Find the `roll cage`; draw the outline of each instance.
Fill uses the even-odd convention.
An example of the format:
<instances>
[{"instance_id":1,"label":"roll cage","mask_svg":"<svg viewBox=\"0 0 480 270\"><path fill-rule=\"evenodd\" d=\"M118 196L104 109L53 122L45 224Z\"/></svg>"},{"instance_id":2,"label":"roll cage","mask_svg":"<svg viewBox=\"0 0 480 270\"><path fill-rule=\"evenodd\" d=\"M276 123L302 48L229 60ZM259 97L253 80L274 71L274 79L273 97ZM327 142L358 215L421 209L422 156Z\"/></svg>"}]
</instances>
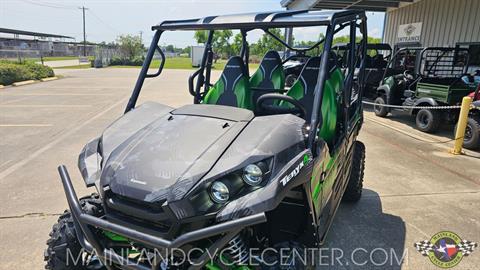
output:
<instances>
[{"instance_id":1,"label":"roll cage","mask_svg":"<svg viewBox=\"0 0 480 270\"><path fill-rule=\"evenodd\" d=\"M260 29L272 37L289 50L302 54L323 45L323 53L321 57L321 63L318 73L318 80L315 90L315 98L313 102L313 110L310 119L305 119L311 126L308 136L308 145L311 150L315 142L317 129L322 126L322 117L319 117L325 84L329 70L328 64L333 42L334 35L349 26L350 44L356 44L358 30L361 40L354 50L349 50L348 64L349 68L345 70L345 87L343 93L347 111L351 104L353 84L357 85L354 94L362 96L363 90L364 72L367 41L366 16L364 11L349 10L341 11L311 11L303 10L299 11L283 11L279 12L216 16L187 20L165 21L152 27L154 35L133 91L125 110L125 114L134 109L145 79L159 76L162 72L165 62L165 56L158 44L162 35L165 31L196 30L208 30L208 36L200 67L188 79L189 91L194 98L194 104L201 103L203 97L212 85L210 80L213 57L212 39L215 31L227 29L240 30L242 37L242 47L240 51L240 56L243 60L248 70L249 48L246 38L249 31ZM269 30L275 28L286 28L309 27L311 26L327 26L325 37L309 48L295 48L274 34ZM149 67L156 51L161 56L161 63L156 73L149 73ZM355 67L360 67L360 73L355 73Z\"/></svg>"}]
</instances>

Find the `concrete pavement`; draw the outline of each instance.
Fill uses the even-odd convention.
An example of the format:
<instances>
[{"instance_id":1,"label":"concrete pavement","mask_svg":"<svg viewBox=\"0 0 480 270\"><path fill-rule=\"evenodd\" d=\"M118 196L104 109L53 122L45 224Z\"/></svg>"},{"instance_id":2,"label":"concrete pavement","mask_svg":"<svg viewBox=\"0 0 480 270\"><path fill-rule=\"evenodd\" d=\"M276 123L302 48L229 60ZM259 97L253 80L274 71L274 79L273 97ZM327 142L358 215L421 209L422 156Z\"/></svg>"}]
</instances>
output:
<instances>
[{"instance_id":1,"label":"concrete pavement","mask_svg":"<svg viewBox=\"0 0 480 270\"><path fill-rule=\"evenodd\" d=\"M342 203L328 237L326 247L342 249L346 253L341 265L337 261L332 268L326 266L321 269L436 269L427 258L420 255L413 246L414 242L426 240L439 231L448 230L455 232L465 239L480 242L480 172L480 153L469 151L466 156L450 156L447 151L451 144L448 131L436 136L426 135L413 129L405 117L398 115L385 119L377 118L371 112L365 111L366 122L359 138L367 145L367 156L364 197L356 205ZM57 217L67 206L56 169L59 164L67 164L80 196L94 191L85 189L76 165L78 154L86 142L95 137L110 123L122 114L138 74L139 69L89 69L85 70L56 70L66 77L60 80L0 90L0 262L0 269L43 269L43 250L50 230ZM147 80L138 105L146 100L153 100L173 106L191 103L192 98L188 93L187 79L192 71L174 70L165 70L160 78ZM407 250L404 262L400 266L395 264L353 266L349 253L359 247L368 251L356 258L357 262L367 258L374 249L379 247L392 250L401 257L402 253ZM480 264L480 249L462 260L458 269L477 269ZM376 262L382 261L382 254L375 253Z\"/></svg>"}]
</instances>

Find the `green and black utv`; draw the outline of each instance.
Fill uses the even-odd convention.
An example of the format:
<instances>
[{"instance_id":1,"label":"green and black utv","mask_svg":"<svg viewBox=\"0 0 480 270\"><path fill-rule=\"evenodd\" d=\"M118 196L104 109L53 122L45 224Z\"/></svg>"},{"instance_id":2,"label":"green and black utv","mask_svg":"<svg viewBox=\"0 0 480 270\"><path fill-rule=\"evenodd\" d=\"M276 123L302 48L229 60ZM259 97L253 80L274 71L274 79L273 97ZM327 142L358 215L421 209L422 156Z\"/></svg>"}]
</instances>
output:
<instances>
[{"instance_id":1,"label":"green and black utv","mask_svg":"<svg viewBox=\"0 0 480 270\"><path fill-rule=\"evenodd\" d=\"M78 198L66 166L58 167L69 208L53 227L45 254L46 269L163 269L305 269L316 263L303 251L322 245L341 200L356 202L361 198L366 147L357 139L363 122L362 98L367 36L366 16L364 11L347 10L343 11L287 11L206 17L198 19L166 21L152 27L154 35L138 79L124 114L84 147L77 163L86 186L96 189L95 195ZM136 105L145 79L160 76L167 60L158 44L164 32L207 30L208 36L200 68L191 75L188 84L194 103L176 108L154 102ZM268 52L254 73L249 70L249 46L246 37L249 32L257 29L272 37L285 47L292 48L288 43L272 33L273 28L298 28L316 27L325 33L320 41L324 52L319 56L308 59L294 84L285 93L282 62L277 51ZM214 83L217 74L211 72L214 47L213 37L216 31L227 29L238 31L242 34L242 47L239 54L228 59L223 71ZM351 34L350 41L360 40L360 45L352 50L350 65L342 71L331 48L335 36L343 31ZM156 52L161 58L159 69L153 72L148 69ZM353 92L354 78L360 86Z\"/></svg>"}]
</instances>

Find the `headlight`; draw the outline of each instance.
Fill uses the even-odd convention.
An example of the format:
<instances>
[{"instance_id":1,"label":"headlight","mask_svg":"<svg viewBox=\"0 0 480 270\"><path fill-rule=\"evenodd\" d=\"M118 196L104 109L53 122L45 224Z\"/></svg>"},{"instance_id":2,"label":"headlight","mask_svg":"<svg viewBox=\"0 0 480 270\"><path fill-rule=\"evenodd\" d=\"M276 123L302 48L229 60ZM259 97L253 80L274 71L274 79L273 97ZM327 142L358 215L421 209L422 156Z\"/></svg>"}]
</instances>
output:
<instances>
[{"instance_id":1,"label":"headlight","mask_svg":"<svg viewBox=\"0 0 480 270\"><path fill-rule=\"evenodd\" d=\"M244 168L242 177L245 182L246 183L251 186L255 186L260 184L262 182L263 178L263 172L261 168L257 165L255 164L251 164L249 165L248 165Z\"/></svg>"},{"instance_id":2,"label":"headlight","mask_svg":"<svg viewBox=\"0 0 480 270\"><path fill-rule=\"evenodd\" d=\"M219 181L215 181L212 185L210 189L210 195L213 201L217 203L224 203L228 201L230 195L229 194L229 190L227 186L223 183Z\"/></svg>"}]
</instances>

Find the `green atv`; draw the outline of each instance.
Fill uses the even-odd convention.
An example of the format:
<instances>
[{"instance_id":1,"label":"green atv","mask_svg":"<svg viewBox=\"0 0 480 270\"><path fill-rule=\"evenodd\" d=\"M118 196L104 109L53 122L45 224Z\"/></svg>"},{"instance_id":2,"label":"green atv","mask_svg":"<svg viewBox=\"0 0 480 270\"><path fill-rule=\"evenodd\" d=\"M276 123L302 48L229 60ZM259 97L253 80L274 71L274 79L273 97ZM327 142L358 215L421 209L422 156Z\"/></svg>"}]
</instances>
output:
<instances>
[{"instance_id":1,"label":"green atv","mask_svg":"<svg viewBox=\"0 0 480 270\"><path fill-rule=\"evenodd\" d=\"M382 117L386 116L391 109L387 107L377 106L383 104L391 104L404 106L407 108L401 110L406 111L416 119L416 128L424 132L433 133L439 129L441 123L448 123L453 124L458 119L459 111L458 107L451 107L460 105L463 97L469 94L472 90L472 84L463 80L468 69L468 63L469 55L466 49L443 47L430 47L420 50L416 49L417 55L413 71L409 70L405 70L401 77L402 83L398 81L398 75L384 79L384 84L377 89L378 95L376 102L375 111L376 115ZM446 106L441 109L440 106Z\"/></svg>"},{"instance_id":2,"label":"green atv","mask_svg":"<svg viewBox=\"0 0 480 270\"><path fill-rule=\"evenodd\" d=\"M138 269L142 270L177 269L233 269L309 269L315 263L306 252L310 248L318 248L324 241L341 201L356 202L361 198L365 160L365 145L356 139L363 124L362 98L367 36L365 11L355 10L339 11L290 11L218 16L185 20L166 21L152 27L154 36L133 92L123 115L85 146L79 157L78 166L86 186L96 190L96 195L78 198L66 167L60 166L59 171L69 208L53 227L45 254L46 269L61 270L86 269ZM144 81L160 75L167 59L158 45L163 32L205 30L208 34L200 68L191 75L188 84L194 103L175 108L151 101L136 106ZM251 30L260 30L290 50L290 45L270 30L277 28L301 28L315 26L325 31L319 43L323 49L322 55L308 58L297 79L289 89L285 89L285 75L278 51L267 52L258 69L250 74L247 35ZM242 47L238 55L231 56L217 80L211 77L212 61L215 49L214 32L229 29L241 32ZM333 39L344 31L350 32L352 44L358 39L361 45L352 50L349 67L342 71L331 48ZM161 58L159 70L152 72L149 68L156 52Z\"/></svg>"},{"instance_id":3,"label":"green atv","mask_svg":"<svg viewBox=\"0 0 480 270\"><path fill-rule=\"evenodd\" d=\"M404 48L398 48L391 57L386 69L384 70L382 79L381 79L374 96L374 101L376 105L374 109L375 114L380 117L386 117L391 112L392 108L383 105L401 106L405 100L405 91L414 88L416 83L415 77L416 73L415 71L417 55L424 49L419 47L406 47Z\"/></svg>"},{"instance_id":4,"label":"green atv","mask_svg":"<svg viewBox=\"0 0 480 270\"><path fill-rule=\"evenodd\" d=\"M421 52L418 70L418 83L416 84L415 93L411 92L411 96L407 98L403 104L405 106L433 107L444 106L450 107L460 105L464 97L474 90L473 78L467 75L469 55L468 49L452 48L426 48ZM416 118L416 127L423 132L433 133L438 130L442 122L453 124L458 120L459 112L458 108L437 109L424 108L420 109L412 108L407 111ZM463 79L467 77L467 82Z\"/></svg>"}]
</instances>

